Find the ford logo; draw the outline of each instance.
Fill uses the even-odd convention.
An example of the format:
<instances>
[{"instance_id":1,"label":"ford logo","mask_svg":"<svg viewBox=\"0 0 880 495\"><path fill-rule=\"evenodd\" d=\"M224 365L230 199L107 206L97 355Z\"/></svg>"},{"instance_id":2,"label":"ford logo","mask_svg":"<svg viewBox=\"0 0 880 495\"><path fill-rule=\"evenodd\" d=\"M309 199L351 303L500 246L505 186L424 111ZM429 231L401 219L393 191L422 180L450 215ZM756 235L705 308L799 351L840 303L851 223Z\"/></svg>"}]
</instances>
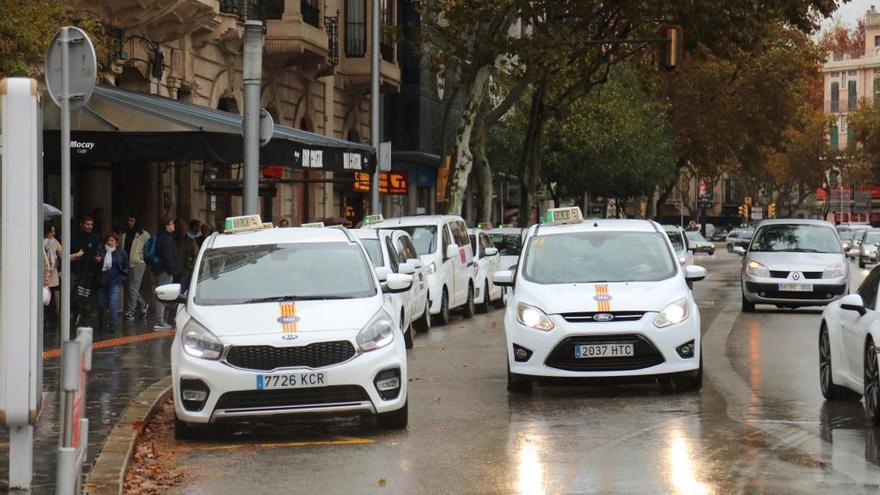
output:
<instances>
[{"instance_id":1,"label":"ford logo","mask_svg":"<svg viewBox=\"0 0 880 495\"><path fill-rule=\"evenodd\" d=\"M594 314L593 320L599 322L606 322L611 321L615 318L612 314L606 313L600 313L595 315Z\"/></svg>"}]
</instances>

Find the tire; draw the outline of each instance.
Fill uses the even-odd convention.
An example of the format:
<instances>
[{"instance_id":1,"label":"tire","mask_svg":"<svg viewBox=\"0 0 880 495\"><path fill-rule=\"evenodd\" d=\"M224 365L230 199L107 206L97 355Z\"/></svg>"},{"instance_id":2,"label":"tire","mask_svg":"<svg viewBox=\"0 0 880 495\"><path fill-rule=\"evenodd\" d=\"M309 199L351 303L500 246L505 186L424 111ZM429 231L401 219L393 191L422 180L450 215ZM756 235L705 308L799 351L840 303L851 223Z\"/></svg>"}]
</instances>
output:
<instances>
[{"instance_id":1,"label":"tire","mask_svg":"<svg viewBox=\"0 0 880 495\"><path fill-rule=\"evenodd\" d=\"M708 254L711 256L713 256L715 251L713 248L712 250L708 251Z\"/></svg>"},{"instance_id":2,"label":"tire","mask_svg":"<svg viewBox=\"0 0 880 495\"><path fill-rule=\"evenodd\" d=\"M820 387L822 394L826 400L834 401L839 400L857 400L860 398L858 394L842 386L833 383L832 365L830 345L830 341L826 324L823 322L820 328L819 343L819 355Z\"/></svg>"},{"instance_id":3,"label":"tire","mask_svg":"<svg viewBox=\"0 0 880 495\"><path fill-rule=\"evenodd\" d=\"M502 290L502 294L497 300L493 302L494 307L498 309L502 309L506 307L506 303L504 295L504 290L507 290L503 288Z\"/></svg>"},{"instance_id":4,"label":"tire","mask_svg":"<svg viewBox=\"0 0 880 495\"><path fill-rule=\"evenodd\" d=\"M876 350L873 341L869 339L865 346L864 357L864 402L866 411L870 419L874 425L880 425L880 370L878 370Z\"/></svg>"},{"instance_id":5,"label":"tire","mask_svg":"<svg viewBox=\"0 0 880 495\"><path fill-rule=\"evenodd\" d=\"M474 300L474 288L472 283L469 283L468 293L468 297L467 301L462 310L463 317L466 319L470 319L475 315L476 311Z\"/></svg>"},{"instance_id":6,"label":"tire","mask_svg":"<svg viewBox=\"0 0 880 495\"><path fill-rule=\"evenodd\" d=\"M742 301L741 312L746 313L751 313L755 311L755 303L751 302L750 302L746 299L744 294L742 294Z\"/></svg>"},{"instance_id":7,"label":"tire","mask_svg":"<svg viewBox=\"0 0 880 495\"><path fill-rule=\"evenodd\" d=\"M174 436L175 440L193 440L199 438L203 432L201 428L195 427L186 422L179 420L175 415L174 424Z\"/></svg>"},{"instance_id":8,"label":"tire","mask_svg":"<svg viewBox=\"0 0 880 495\"><path fill-rule=\"evenodd\" d=\"M703 383L703 372L702 355L701 353L699 367L696 373L690 372L686 372L672 379L677 390L681 392L695 392L701 390Z\"/></svg>"},{"instance_id":9,"label":"tire","mask_svg":"<svg viewBox=\"0 0 880 495\"><path fill-rule=\"evenodd\" d=\"M376 415L377 425L380 429L391 430L397 430L406 429L408 424L408 400L401 409L385 413L380 413Z\"/></svg>"},{"instance_id":10,"label":"tire","mask_svg":"<svg viewBox=\"0 0 880 495\"><path fill-rule=\"evenodd\" d=\"M864 269L866 266L865 262L861 255L860 254L858 261L858 266L860 269Z\"/></svg>"},{"instance_id":11,"label":"tire","mask_svg":"<svg viewBox=\"0 0 880 495\"><path fill-rule=\"evenodd\" d=\"M483 295L484 293L483 301L480 305L478 309L480 314L484 314L489 312L490 308L490 303L489 284L487 279L484 283Z\"/></svg>"},{"instance_id":12,"label":"tire","mask_svg":"<svg viewBox=\"0 0 880 495\"><path fill-rule=\"evenodd\" d=\"M733 252L733 248L732 244L727 244L726 247L728 253L732 253Z\"/></svg>"},{"instance_id":13,"label":"tire","mask_svg":"<svg viewBox=\"0 0 880 495\"><path fill-rule=\"evenodd\" d=\"M531 393L533 388L533 381L518 375L513 375L510 371L508 362L507 379L507 392L514 394L524 394L526 395Z\"/></svg>"},{"instance_id":14,"label":"tire","mask_svg":"<svg viewBox=\"0 0 880 495\"><path fill-rule=\"evenodd\" d=\"M405 349L412 349L413 345L413 334L412 323L410 325L402 329L404 337ZM401 315L401 325L403 325L403 315Z\"/></svg>"},{"instance_id":15,"label":"tire","mask_svg":"<svg viewBox=\"0 0 880 495\"><path fill-rule=\"evenodd\" d=\"M441 308L439 313L437 316L437 320L439 325L446 325L449 323L450 317L449 303L448 292L444 286L442 293L441 304Z\"/></svg>"},{"instance_id":16,"label":"tire","mask_svg":"<svg viewBox=\"0 0 880 495\"><path fill-rule=\"evenodd\" d=\"M426 298L426 303L423 316L414 322L413 327L420 333L425 333L429 331L431 326L430 304L430 300Z\"/></svg>"}]
</instances>

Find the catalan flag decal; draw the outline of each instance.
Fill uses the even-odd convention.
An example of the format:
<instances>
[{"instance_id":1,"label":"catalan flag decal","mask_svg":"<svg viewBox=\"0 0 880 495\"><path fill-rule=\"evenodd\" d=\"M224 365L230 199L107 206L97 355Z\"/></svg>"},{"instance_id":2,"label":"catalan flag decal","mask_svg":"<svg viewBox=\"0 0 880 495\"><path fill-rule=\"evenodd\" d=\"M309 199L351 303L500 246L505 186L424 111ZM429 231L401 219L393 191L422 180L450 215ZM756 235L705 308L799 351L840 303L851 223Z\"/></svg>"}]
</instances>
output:
<instances>
[{"instance_id":1,"label":"catalan flag decal","mask_svg":"<svg viewBox=\"0 0 880 495\"><path fill-rule=\"evenodd\" d=\"M595 284L595 295L593 298L597 303L597 311L602 312L611 312L611 303L612 297L609 293L607 284Z\"/></svg>"},{"instance_id":2,"label":"catalan flag decal","mask_svg":"<svg viewBox=\"0 0 880 495\"><path fill-rule=\"evenodd\" d=\"M280 315L277 321L282 324L282 331L285 333L292 333L297 331L297 323L299 319L296 315L296 308L295 303L291 302L286 303L279 304Z\"/></svg>"}]
</instances>

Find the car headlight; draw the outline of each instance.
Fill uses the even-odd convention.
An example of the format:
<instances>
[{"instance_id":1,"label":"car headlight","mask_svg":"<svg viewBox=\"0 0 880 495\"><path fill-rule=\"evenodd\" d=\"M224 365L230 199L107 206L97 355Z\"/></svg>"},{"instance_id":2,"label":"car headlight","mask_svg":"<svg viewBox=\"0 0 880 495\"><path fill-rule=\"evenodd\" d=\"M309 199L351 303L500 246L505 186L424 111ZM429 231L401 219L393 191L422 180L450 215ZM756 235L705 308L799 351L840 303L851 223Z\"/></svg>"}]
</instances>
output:
<instances>
[{"instance_id":1,"label":"car headlight","mask_svg":"<svg viewBox=\"0 0 880 495\"><path fill-rule=\"evenodd\" d=\"M845 267L842 263L838 263L827 267L823 271L822 277L827 279L832 278L839 278L844 276L846 271Z\"/></svg>"},{"instance_id":2,"label":"car headlight","mask_svg":"<svg viewBox=\"0 0 880 495\"><path fill-rule=\"evenodd\" d=\"M356 340L359 347L362 351L366 352L382 348L387 346L394 340L394 324L392 319L388 313L384 310L380 310L358 334Z\"/></svg>"},{"instance_id":3,"label":"car headlight","mask_svg":"<svg viewBox=\"0 0 880 495\"><path fill-rule=\"evenodd\" d=\"M536 329L545 331L549 331L554 328L554 324L546 314L539 308L520 302L518 303L516 313L517 321L525 326Z\"/></svg>"},{"instance_id":4,"label":"car headlight","mask_svg":"<svg viewBox=\"0 0 880 495\"><path fill-rule=\"evenodd\" d=\"M654 320L654 325L659 328L663 328L672 325L677 324L687 319L689 315L688 302L685 297L666 306Z\"/></svg>"},{"instance_id":5,"label":"car headlight","mask_svg":"<svg viewBox=\"0 0 880 495\"><path fill-rule=\"evenodd\" d=\"M186 353L195 357L212 360L216 360L220 358L223 350L223 345L217 337L192 317L183 328L181 339L183 348Z\"/></svg>"},{"instance_id":6,"label":"car headlight","mask_svg":"<svg viewBox=\"0 0 880 495\"><path fill-rule=\"evenodd\" d=\"M683 264L685 264L687 260L687 257L684 255L683 255L678 258L680 263Z\"/></svg>"},{"instance_id":7,"label":"car headlight","mask_svg":"<svg viewBox=\"0 0 880 495\"><path fill-rule=\"evenodd\" d=\"M860 254L864 256L866 256L868 253L864 245L860 248Z\"/></svg>"},{"instance_id":8,"label":"car headlight","mask_svg":"<svg viewBox=\"0 0 880 495\"><path fill-rule=\"evenodd\" d=\"M430 262L425 268L425 273L429 275L435 273L436 269L436 266L434 262Z\"/></svg>"},{"instance_id":9,"label":"car headlight","mask_svg":"<svg viewBox=\"0 0 880 495\"><path fill-rule=\"evenodd\" d=\"M762 264L754 260L750 260L747 265L747 269L746 270L749 275L760 277L770 277L770 272L768 268Z\"/></svg>"}]
</instances>

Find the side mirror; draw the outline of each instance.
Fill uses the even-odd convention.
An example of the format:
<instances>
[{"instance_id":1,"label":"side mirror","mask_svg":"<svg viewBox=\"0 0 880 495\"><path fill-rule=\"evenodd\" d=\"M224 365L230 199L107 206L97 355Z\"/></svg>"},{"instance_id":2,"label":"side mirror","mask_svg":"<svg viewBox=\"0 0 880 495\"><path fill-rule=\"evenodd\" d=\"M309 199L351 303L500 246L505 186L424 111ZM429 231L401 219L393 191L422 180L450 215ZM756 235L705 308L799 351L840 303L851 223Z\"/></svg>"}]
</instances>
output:
<instances>
[{"instance_id":1,"label":"side mirror","mask_svg":"<svg viewBox=\"0 0 880 495\"><path fill-rule=\"evenodd\" d=\"M495 271L493 277L493 281L494 285L501 287L513 287L514 283L515 272L511 270Z\"/></svg>"},{"instance_id":2,"label":"side mirror","mask_svg":"<svg viewBox=\"0 0 880 495\"><path fill-rule=\"evenodd\" d=\"M388 276L391 274L391 270L387 267L382 266L384 267L376 267L375 270L377 277L381 283L386 281Z\"/></svg>"},{"instance_id":3,"label":"side mirror","mask_svg":"<svg viewBox=\"0 0 880 495\"><path fill-rule=\"evenodd\" d=\"M181 284L167 284L155 288L155 296L161 301L169 303L179 303L181 304L186 303L186 298L181 295Z\"/></svg>"},{"instance_id":4,"label":"side mirror","mask_svg":"<svg viewBox=\"0 0 880 495\"><path fill-rule=\"evenodd\" d=\"M498 249L494 247L487 247L489 248L485 248L484 254L488 257L494 256L498 254Z\"/></svg>"},{"instance_id":5,"label":"side mirror","mask_svg":"<svg viewBox=\"0 0 880 495\"><path fill-rule=\"evenodd\" d=\"M865 309L862 297L858 294L850 294L843 297L840 301L840 305L841 309L850 311L854 311L858 313L862 316L866 314L867 310Z\"/></svg>"},{"instance_id":6,"label":"side mirror","mask_svg":"<svg viewBox=\"0 0 880 495\"><path fill-rule=\"evenodd\" d=\"M421 260L416 258L411 259L407 260L407 263L411 264L415 269L419 269L423 267L423 264Z\"/></svg>"},{"instance_id":7,"label":"side mirror","mask_svg":"<svg viewBox=\"0 0 880 495\"><path fill-rule=\"evenodd\" d=\"M412 285L412 279L411 275L408 275L391 273L387 275L386 280L383 285L383 292L392 294L405 292L409 291Z\"/></svg>"},{"instance_id":8,"label":"side mirror","mask_svg":"<svg viewBox=\"0 0 880 495\"><path fill-rule=\"evenodd\" d=\"M445 257L444 260L454 258L458 256L459 254L459 250L458 246L454 244L451 244L446 247Z\"/></svg>"},{"instance_id":9,"label":"side mirror","mask_svg":"<svg viewBox=\"0 0 880 495\"><path fill-rule=\"evenodd\" d=\"M734 246L733 248L733 252L741 256L744 256L746 252L745 248L744 248L741 246Z\"/></svg>"},{"instance_id":10,"label":"side mirror","mask_svg":"<svg viewBox=\"0 0 880 495\"><path fill-rule=\"evenodd\" d=\"M398 268L398 273L401 274L411 275L415 273L415 268L411 263L407 262L403 263L401 263Z\"/></svg>"},{"instance_id":11,"label":"side mirror","mask_svg":"<svg viewBox=\"0 0 880 495\"><path fill-rule=\"evenodd\" d=\"M700 266L692 265L685 267L685 277L687 282L690 283L701 281L705 279L707 273L706 269Z\"/></svg>"}]
</instances>

